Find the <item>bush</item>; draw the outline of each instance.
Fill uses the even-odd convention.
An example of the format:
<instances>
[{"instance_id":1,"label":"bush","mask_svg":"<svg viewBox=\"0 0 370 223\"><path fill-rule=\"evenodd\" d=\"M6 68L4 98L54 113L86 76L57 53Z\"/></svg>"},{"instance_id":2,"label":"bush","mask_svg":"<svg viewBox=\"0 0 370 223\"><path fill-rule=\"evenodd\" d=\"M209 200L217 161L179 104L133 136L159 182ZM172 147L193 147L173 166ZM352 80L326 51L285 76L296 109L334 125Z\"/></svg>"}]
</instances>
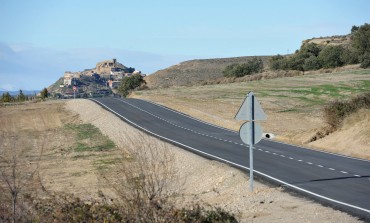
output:
<instances>
[{"instance_id":1,"label":"bush","mask_svg":"<svg viewBox=\"0 0 370 223\"><path fill-rule=\"evenodd\" d=\"M330 46L326 46L320 53L318 57L321 62L323 68L333 68L338 67L344 65L344 63L342 59L342 56L344 52L344 48L341 46L334 46L328 45Z\"/></svg>"},{"instance_id":2,"label":"bush","mask_svg":"<svg viewBox=\"0 0 370 223\"><path fill-rule=\"evenodd\" d=\"M275 70L287 70L289 67L287 58L278 54L279 55L274 56L270 59L269 64L270 69Z\"/></svg>"},{"instance_id":3,"label":"bush","mask_svg":"<svg viewBox=\"0 0 370 223\"><path fill-rule=\"evenodd\" d=\"M318 57L312 55L312 56L308 57L310 58L305 59L303 67L303 70L316 70L321 68L322 66L320 60L319 61Z\"/></svg>"},{"instance_id":4,"label":"bush","mask_svg":"<svg viewBox=\"0 0 370 223\"><path fill-rule=\"evenodd\" d=\"M334 101L328 104L324 109L324 118L327 124L329 124L335 130L341 127L343 120L349 115L353 113L362 108L370 109L370 93L366 93L366 94L361 95L347 101Z\"/></svg>"},{"instance_id":5,"label":"bush","mask_svg":"<svg viewBox=\"0 0 370 223\"><path fill-rule=\"evenodd\" d=\"M369 52L365 53L362 57L361 55L361 66L360 64L361 68L369 68L370 66L370 53Z\"/></svg>"},{"instance_id":6,"label":"bush","mask_svg":"<svg viewBox=\"0 0 370 223\"><path fill-rule=\"evenodd\" d=\"M370 24L365 23L365 24L359 27L356 28L352 36L352 46L355 50L356 49L358 55L361 56L362 56L368 52L370 52Z\"/></svg>"},{"instance_id":7,"label":"bush","mask_svg":"<svg viewBox=\"0 0 370 223\"><path fill-rule=\"evenodd\" d=\"M233 64L226 66L226 67L223 71L223 75L226 77L241 77L255 73L258 73L262 71L263 69L263 63L262 59L255 57L254 57L246 63L238 64Z\"/></svg>"},{"instance_id":8,"label":"bush","mask_svg":"<svg viewBox=\"0 0 370 223\"><path fill-rule=\"evenodd\" d=\"M350 48L344 48L344 50L341 56L341 59L344 64L357 64L359 61L358 55L356 51L354 50L356 49Z\"/></svg>"},{"instance_id":9,"label":"bush","mask_svg":"<svg viewBox=\"0 0 370 223\"><path fill-rule=\"evenodd\" d=\"M134 76L128 77L123 78L118 89L118 91L123 97L127 97L130 93L130 92L146 83L142 76L138 74L135 74Z\"/></svg>"}]
</instances>

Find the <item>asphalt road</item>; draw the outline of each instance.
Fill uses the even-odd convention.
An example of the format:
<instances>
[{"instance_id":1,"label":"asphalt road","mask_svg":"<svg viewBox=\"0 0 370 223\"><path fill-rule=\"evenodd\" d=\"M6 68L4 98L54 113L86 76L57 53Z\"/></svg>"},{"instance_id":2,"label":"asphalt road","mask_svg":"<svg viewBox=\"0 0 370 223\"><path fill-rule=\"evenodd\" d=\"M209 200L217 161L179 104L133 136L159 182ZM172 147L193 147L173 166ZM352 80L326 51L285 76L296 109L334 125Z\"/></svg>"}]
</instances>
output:
<instances>
[{"instance_id":1,"label":"asphalt road","mask_svg":"<svg viewBox=\"0 0 370 223\"><path fill-rule=\"evenodd\" d=\"M269 140L262 140L254 147L254 174L260 177L311 198L324 204L360 217L366 221L370 221L370 161L353 158L336 154L327 153ZM224 162L241 169L249 170L249 156L248 147L241 140L237 132L209 124L165 107L147 101L136 99L125 99L108 97L93 100L125 121L138 128L150 134L206 157Z\"/></svg>"}]
</instances>

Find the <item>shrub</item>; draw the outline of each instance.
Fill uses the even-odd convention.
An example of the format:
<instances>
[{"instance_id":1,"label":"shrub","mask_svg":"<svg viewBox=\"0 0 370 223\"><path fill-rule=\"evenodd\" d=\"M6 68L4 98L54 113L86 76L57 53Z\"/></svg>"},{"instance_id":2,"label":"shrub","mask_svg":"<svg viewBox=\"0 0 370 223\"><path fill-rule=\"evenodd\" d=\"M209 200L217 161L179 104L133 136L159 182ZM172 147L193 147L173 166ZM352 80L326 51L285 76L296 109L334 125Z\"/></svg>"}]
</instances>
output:
<instances>
[{"instance_id":1,"label":"shrub","mask_svg":"<svg viewBox=\"0 0 370 223\"><path fill-rule=\"evenodd\" d=\"M320 53L318 57L321 62L323 68L334 68L340 66L342 66L344 63L342 59L342 56L344 52L344 48L341 46L332 46L328 45L330 46L326 46Z\"/></svg>"},{"instance_id":2,"label":"shrub","mask_svg":"<svg viewBox=\"0 0 370 223\"><path fill-rule=\"evenodd\" d=\"M130 92L146 83L142 76L138 74L135 74L134 76L128 77L123 78L118 89L118 91L123 97L127 97L130 93Z\"/></svg>"},{"instance_id":3,"label":"shrub","mask_svg":"<svg viewBox=\"0 0 370 223\"><path fill-rule=\"evenodd\" d=\"M303 67L303 70L316 70L321 68L322 67L321 64L320 59L319 61L318 57L312 55L312 56L308 57L310 58L305 59Z\"/></svg>"},{"instance_id":4,"label":"shrub","mask_svg":"<svg viewBox=\"0 0 370 223\"><path fill-rule=\"evenodd\" d=\"M278 54L278 55L272 57L269 62L270 69L275 70L287 70L289 67L287 58Z\"/></svg>"},{"instance_id":5,"label":"shrub","mask_svg":"<svg viewBox=\"0 0 370 223\"><path fill-rule=\"evenodd\" d=\"M338 129L342 124L343 120L349 115L353 113L362 108L365 108L370 109L370 93L365 93L367 94L360 95L350 100L346 101L334 101L328 104L324 109L324 118L327 124L328 124L333 127L334 130Z\"/></svg>"},{"instance_id":6,"label":"shrub","mask_svg":"<svg viewBox=\"0 0 370 223\"><path fill-rule=\"evenodd\" d=\"M370 53L369 52L365 53L362 57L361 55L361 66L360 64L361 68L369 68L370 66Z\"/></svg>"},{"instance_id":7,"label":"shrub","mask_svg":"<svg viewBox=\"0 0 370 223\"><path fill-rule=\"evenodd\" d=\"M358 55L356 51L354 50L356 49L350 48L344 48L344 50L341 56L341 60L342 60L344 64L357 64L359 61Z\"/></svg>"},{"instance_id":8,"label":"shrub","mask_svg":"<svg viewBox=\"0 0 370 223\"><path fill-rule=\"evenodd\" d=\"M352 46L357 52L359 56L362 56L368 52L370 52L370 24L365 23L365 24L359 27L356 28L352 36Z\"/></svg>"},{"instance_id":9,"label":"shrub","mask_svg":"<svg viewBox=\"0 0 370 223\"><path fill-rule=\"evenodd\" d=\"M241 77L252 74L253 73L258 73L262 71L263 69L263 63L262 59L255 57L254 57L246 63L238 64L233 64L226 66L226 67L223 71L223 75L226 77Z\"/></svg>"}]
</instances>

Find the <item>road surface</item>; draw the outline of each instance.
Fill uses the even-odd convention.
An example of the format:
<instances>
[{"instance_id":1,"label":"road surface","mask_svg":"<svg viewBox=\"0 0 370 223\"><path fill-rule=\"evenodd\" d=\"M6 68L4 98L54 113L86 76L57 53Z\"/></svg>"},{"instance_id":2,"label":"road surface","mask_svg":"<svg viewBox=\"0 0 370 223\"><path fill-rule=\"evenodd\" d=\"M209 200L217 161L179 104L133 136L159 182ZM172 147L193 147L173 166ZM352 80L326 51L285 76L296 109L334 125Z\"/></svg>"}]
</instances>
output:
<instances>
[{"instance_id":1,"label":"road surface","mask_svg":"<svg viewBox=\"0 0 370 223\"><path fill-rule=\"evenodd\" d=\"M324 204L360 217L370 222L370 161L330 153L322 152L270 140L261 140L254 148L254 175L311 198ZM107 98L91 99L115 114L128 123L152 135L208 158L220 161L241 169L249 170L249 154L247 145L242 142L237 132L222 128L199 120L157 104L139 99L125 99L109 97Z\"/></svg>"}]
</instances>

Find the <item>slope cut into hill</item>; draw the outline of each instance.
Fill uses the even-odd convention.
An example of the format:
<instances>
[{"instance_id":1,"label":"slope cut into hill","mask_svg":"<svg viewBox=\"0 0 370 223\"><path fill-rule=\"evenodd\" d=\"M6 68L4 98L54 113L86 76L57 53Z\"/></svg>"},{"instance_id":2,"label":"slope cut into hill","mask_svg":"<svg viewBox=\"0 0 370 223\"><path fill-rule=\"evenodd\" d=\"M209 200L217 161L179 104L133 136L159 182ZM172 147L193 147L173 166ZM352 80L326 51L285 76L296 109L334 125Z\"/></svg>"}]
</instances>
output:
<instances>
[{"instance_id":1,"label":"slope cut into hill","mask_svg":"<svg viewBox=\"0 0 370 223\"><path fill-rule=\"evenodd\" d=\"M310 145L318 148L325 148L326 150L351 156L360 157L370 159L370 110L366 109L362 109L357 112L349 116L344 120L343 125L340 129L329 135L321 139L314 142L310 143Z\"/></svg>"},{"instance_id":2,"label":"slope cut into hill","mask_svg":"<svg viewBox=\"0 0 370 223\"><path fill-rule=\"evenodd\" d=\"M223 77L222 71L224 70L226 66L236 63L245 63L252 59L255 56L246 56L244 57L225 58L209 59L194 60L186 61L181 63L162 70L160 70L146 77L145 79L149 88L160 88L174 86L190 86L204 83L210 80L218 79ZM270 56L258 56L258 58L261 58L266 66Z\"/></svg>"}]
</instances>

